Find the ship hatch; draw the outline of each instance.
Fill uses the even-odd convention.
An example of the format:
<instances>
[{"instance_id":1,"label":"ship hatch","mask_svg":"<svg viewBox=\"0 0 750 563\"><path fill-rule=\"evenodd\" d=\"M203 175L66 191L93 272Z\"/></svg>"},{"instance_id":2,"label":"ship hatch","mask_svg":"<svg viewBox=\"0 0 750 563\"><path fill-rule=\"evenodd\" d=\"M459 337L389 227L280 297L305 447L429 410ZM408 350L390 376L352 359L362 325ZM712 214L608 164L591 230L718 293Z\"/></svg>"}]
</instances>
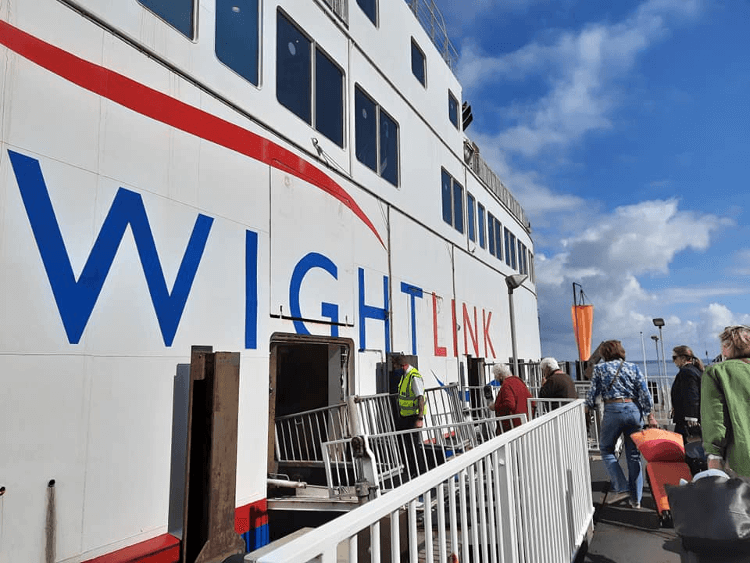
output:
<instances>
[{"instance_id":1,"label":"ship hatch","mask_svg":"<svg viewBox=\"0 0 750 563\"><path fill-rule=\"evenodd\" d=\"M350 360L353 343L348 339L290 335L274 335L270 345L268 464L269 476L315 485L326 485L321 446L322 442L347 436L349 432L345 401L352 385Z\"/></svg>"}]
</instances>

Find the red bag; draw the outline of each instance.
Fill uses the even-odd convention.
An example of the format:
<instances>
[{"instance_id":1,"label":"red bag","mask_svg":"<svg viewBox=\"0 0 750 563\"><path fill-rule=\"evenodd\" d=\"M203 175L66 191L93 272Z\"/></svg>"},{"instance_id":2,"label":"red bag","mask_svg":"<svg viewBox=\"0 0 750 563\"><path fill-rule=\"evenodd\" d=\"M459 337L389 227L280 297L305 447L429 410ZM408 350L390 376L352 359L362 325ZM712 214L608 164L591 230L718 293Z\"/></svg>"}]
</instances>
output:
<instances>
[{"instance_id":1,"label":"red bag","mask_svg":"<svg viewBox=\"0 0 750 563\"><path fill-rule=\"evenodd\" d=\"M647 462L685 462L685 450L682 437L680 434L657 428L648 428L641 431L631 434L631 438Z\"/></svg>"}]
</instances>

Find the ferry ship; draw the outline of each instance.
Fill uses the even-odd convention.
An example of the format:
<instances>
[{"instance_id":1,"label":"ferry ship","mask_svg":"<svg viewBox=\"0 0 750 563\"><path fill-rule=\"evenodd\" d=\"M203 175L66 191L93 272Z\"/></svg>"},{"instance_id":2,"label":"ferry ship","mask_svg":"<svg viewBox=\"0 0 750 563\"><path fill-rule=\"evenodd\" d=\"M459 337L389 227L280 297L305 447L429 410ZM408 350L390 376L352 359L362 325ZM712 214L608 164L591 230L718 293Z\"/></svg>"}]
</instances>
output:
<instances>
[{"instance_id":1,"label":"ferry ship","mask_svg":"<svg viewBox=\"0 0 750 563\"><path fill-rule=\"evenodd\" d=\"M414 358L428 387L487 382L491 363L540 359L540 345L531 226L520 205L487 164L466 132L473 112L455 75L456 56L433 0L4 0L0 1L0 369L4 405L0 415L0 561L125 561L126 552L150 561L178 561L179 545L172 531L171 505L186 455L175 450L175 417L187 407L175 381L198 345L229 352L238 360L234 525L250 550L267 542L267 477L273 462L275 417L337 404L352 396L388 392L388 355L398 351Z\"/></svg>"}]
</instances>

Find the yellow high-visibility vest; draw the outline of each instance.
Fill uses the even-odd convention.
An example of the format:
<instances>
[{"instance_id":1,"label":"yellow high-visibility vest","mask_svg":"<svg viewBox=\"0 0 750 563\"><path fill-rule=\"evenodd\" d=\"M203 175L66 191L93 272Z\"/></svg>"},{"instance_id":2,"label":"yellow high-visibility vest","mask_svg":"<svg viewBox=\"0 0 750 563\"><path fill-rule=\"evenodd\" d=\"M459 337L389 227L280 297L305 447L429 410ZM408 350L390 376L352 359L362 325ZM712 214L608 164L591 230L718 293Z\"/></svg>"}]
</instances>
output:
<instances>
[{"instance_id":1,"label":"yellow high-visibility vest","mask_svg":"<svg viewBox=\"0 0 750 563\"><path fill-rule=\"evenodd\" d=\"M422 377L416 368L411 367L408 371L404 373L399 383L398 389L399 397L399 409L401 417L412 416L418 414L418 397L413 393L412 382L413 378L417 377L421 379Z\"/></svg>"}]
</instances>

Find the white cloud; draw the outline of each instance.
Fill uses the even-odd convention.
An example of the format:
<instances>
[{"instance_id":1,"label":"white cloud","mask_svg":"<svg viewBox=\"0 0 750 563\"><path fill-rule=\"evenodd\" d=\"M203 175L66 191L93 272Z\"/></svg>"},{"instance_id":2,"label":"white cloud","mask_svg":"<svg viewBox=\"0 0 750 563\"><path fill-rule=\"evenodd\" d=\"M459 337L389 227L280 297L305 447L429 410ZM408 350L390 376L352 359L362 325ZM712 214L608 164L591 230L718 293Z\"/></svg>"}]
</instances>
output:
<instances>
[{"instance_id":1,"label":"white cloud","mask_svg":"<svg viewBox=\"0 0 750 563\"><path fill-rule=\"evenodd\" d=\"M550 349L543 350L543 354L570 356L571 338L570 306L572 302L572 282L581 283L588 302L595 305L594 339L598 341L611 338L620 339L632 353L641 347L638 337L641 332L648 337L654 330L651 320L653 316L666 316L671 346L686 342L702 343L718 321L705 319L698 323L684 319L689 315L685 307L706 300L743 294L742 290L731 286L675 287L655 291L645 289L637 277L646 273L665 274L677 254L688 249L702 251L709 247L712 236L732 223L727 219L680 210L678 200L654 200L617 208L611 213L591 214L589 227L578 235L562 240L557 252L535 257L542 332ZM714 305L706 314L716 318L720 309ZM681 314L668 313L674 305Z\"/></svg>"},{"instance_id":2,"label":"white cloud","mask_svg":"<svg viewBox=\"0 0 750 563\"><path fill-rule=\"evenodd\" d=\"M734 275L745 276L750 276L750 249L745 248L737 251L733 257L734 266L732 267L731 271Z\"/></svg>"},{"instance_id":3,"label":"white cloud","mask_svg":"<svg viewBox=\"0 0 750 563\"><path fill-rule=\"evenodd\" d=\"M517 104L503 114L515 116L517 124L494 135L494 142L505 150L532 157L549 148L566 148L589 132L611 128L611 114L621 98L621 83L632 71L639 57L649 47L669 34L669 22L672 17L693 17L700 11L700 2L696 0L651 0L641 5L630 18L615 24L590 24L576 32L565 31L558 33L555 40L547 44L531 43L512 53L496 56L483 54L472 39L465 41L461 50L459 76L467 92L478 91L499 81L541 79L548 81L549 88L546 94L524 105Z\"/></svg>"}]
</instances>

